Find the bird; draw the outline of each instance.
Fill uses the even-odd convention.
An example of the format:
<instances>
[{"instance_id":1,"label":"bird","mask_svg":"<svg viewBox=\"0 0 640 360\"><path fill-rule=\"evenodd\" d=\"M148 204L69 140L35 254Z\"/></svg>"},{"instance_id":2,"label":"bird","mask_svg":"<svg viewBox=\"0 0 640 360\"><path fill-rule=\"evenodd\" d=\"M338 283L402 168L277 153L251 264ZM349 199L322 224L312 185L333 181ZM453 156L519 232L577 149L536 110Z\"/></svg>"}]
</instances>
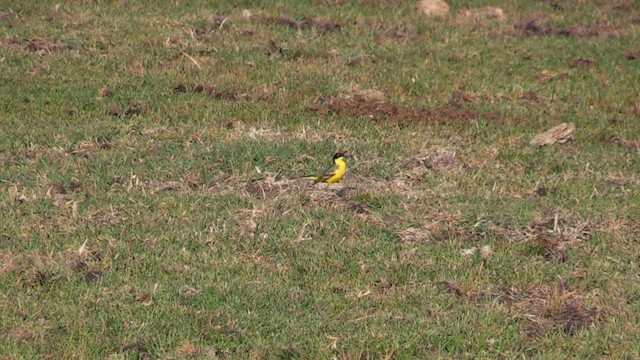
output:
<instances>
[{"instance_id":1,"label":"bird","mask_svg":"<svg viewBox=\"0 0 640 360\"><path fill-rule=\"evenodd\" d=\"M347 170L347 166L346 159L349 156L343 152L338 152L334 154L333 159L333 165L328 168L321 175L317 176L303 176L307 179L314 180L313 183L316 184L322 182L327 183L328 185L339 182L342 180Z\"/></svg>"}]
</instances>

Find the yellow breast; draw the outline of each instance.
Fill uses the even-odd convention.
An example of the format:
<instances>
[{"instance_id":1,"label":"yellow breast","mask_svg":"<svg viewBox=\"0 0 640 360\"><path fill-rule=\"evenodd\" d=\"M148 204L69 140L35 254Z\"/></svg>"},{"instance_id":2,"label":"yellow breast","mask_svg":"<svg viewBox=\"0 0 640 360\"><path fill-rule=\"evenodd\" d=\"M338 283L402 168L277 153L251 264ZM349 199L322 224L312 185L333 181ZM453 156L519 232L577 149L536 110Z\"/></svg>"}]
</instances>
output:
<instances>
[{"instance_id":1,"label":"yellow breast","mask_svg":"<svg viewBox=\"0 0 640 360\"><path fill-rule=\"evenodd\" d=\"M341 181L345 174L347 169L347 165L345 159L343 158L339 158L335 160L335 162L336 168L334 172L334 173L335 174L325 181L329 184L335 183Z\"/></svg>"}]
</instances>

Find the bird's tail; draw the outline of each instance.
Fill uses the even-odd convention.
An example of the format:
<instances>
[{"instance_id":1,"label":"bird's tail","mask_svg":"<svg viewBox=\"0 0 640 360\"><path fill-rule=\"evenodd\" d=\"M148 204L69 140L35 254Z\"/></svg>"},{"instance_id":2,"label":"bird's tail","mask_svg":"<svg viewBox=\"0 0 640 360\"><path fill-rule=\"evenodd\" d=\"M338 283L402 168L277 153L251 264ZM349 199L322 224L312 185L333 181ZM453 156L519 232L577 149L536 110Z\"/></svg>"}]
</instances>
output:
<instances>
[{"instance_id":1,"label":"bird's tail","mask_svg":"<svg viewBox=\"0 0 640 360\"><path fill-rule=\"evenodd\" d=\"M320 177L319 176L313 175L303 175L305 176L301 176L293 178L294 179L301 179L312 180L316 180Z\"/></svg>"}]
</instances>

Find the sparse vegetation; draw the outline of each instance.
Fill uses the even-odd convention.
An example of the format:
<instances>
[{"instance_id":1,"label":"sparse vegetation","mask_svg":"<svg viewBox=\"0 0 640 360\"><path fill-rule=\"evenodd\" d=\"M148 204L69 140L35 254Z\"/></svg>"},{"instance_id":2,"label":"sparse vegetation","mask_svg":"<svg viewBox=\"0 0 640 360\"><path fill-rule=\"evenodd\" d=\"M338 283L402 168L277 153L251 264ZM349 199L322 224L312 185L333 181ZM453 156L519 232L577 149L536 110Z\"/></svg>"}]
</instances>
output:
<instances>
[{"instance_id":1,"label":"sparse vegetation","mask_svg":"<svg viewBox=\"0 0 640 360\"><path fill-rule=\"evenodd\" d=\"M634 1L573 0L518 2L450 1L448 17L427 18L414 2L333 1L276 3L257 8L250 2L148 2L122 1L2 2L0 6L0 350L4 358L355 358L640 358L640 292L638 285L640 242L640 40L640 9ZM355 155L343 184L315 186L295 177L323 169L338 148ZM532 138L562 123L576 125L564 142L541 147L529 145Z\"/></svg>"}]
</instances>

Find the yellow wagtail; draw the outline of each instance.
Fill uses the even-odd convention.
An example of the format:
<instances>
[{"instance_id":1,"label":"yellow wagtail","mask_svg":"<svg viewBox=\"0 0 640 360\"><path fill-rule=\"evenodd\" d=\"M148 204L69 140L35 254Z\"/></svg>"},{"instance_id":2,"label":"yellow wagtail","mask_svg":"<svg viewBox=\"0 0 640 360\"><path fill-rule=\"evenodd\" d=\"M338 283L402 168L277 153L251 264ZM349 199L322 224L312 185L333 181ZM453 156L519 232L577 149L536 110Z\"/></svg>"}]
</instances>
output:
<instances>
[{"instance_id":1,"label":"yellow wagtail","mask_svg":"<svg viewBox=\"0 0 640 360\"><path fill-rule=\"evenodd\" d=\"M333 165L331 166L320 175L318 176L306 176L303 178L314 180L314 184L322 182L329 184L340 182L344 176L347 170L347 165L346 160L347 154L342 152L337 152L333 157Z\"/></svg>"}]
</instances>

